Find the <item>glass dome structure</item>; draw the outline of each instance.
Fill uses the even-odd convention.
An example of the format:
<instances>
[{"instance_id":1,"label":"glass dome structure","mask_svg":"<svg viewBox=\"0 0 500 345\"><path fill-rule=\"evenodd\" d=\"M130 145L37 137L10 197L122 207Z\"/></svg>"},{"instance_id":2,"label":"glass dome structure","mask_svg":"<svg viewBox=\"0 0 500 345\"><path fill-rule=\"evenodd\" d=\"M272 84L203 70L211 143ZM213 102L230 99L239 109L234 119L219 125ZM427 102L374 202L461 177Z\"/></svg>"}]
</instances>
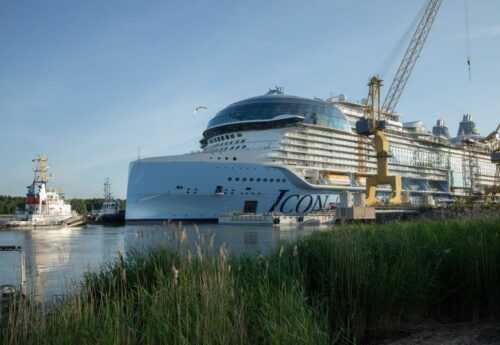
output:
<instances>
[{"instance_id":1,"label":"glass dome structure","mask_svg":"<svg viewBox=\"0 0 500 345\"><path fill-rule=\"evenodd\" d=\"M304 118L304 123L314 124L349 132L351 131L348 120L338 108L321 100L304 98L300 97L287 95L281 93L271 92L268 94L247 99L231 104L216 114L214 118L209 121L207 130L225 125L243 122L256 122L277 120L286 117L299 117Z\"/></svg>"}]
</instances>

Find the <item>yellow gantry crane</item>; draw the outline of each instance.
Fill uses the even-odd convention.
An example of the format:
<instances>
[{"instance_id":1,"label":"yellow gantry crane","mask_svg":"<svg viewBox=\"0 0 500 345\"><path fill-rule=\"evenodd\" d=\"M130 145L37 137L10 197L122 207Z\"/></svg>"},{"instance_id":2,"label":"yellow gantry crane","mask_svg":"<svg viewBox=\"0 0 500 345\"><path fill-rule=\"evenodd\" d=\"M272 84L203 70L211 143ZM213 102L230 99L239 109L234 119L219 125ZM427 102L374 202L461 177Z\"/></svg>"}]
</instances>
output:
<instances>
[{"instance_id":1,"label":"yellow gantry crane","mask_svg":"<svg viewBox=\"0 0 500 345\"><path fill-rule=\"evenodd\" d=\"M496 165L496 169L494 181L493 185L490 187L485 187L484 192L485 196L490 196L495 199L496 194L500 194L500 125L498 125L496 129L484 138L479 140L481 143L486 144L489 149L491 153L491 162Z\"/></svg>"},{"instance_id":2,"label":"yellow gantry crane","mask_svg":"<svg viewBox=\"0 0 500 345\"><path fill-rule=\"evenodd\" d=\"M389 175L388 159L390 156L390 147L389 142L384 133L388 123L388 114L392 114L418 58L435 18L441 4L443 0L427 0L422 12L420 20L418 25L397 72L382 106L380 102L381 96L382 81L377 75L371 78L369 84L369 92L365 109L365 117L356 122L356 130L357 134L369 137L373 136L373 145L376 153L377 161L377 174L372 176L368 176L366 180L366 205L373 205L379 202L376 196L376 189L378 185L390 185L392 190L392 197L387 201L391 204L398 204L402 203L402 181L401 176L393 175Z\"/></svg>"}]
</instances>

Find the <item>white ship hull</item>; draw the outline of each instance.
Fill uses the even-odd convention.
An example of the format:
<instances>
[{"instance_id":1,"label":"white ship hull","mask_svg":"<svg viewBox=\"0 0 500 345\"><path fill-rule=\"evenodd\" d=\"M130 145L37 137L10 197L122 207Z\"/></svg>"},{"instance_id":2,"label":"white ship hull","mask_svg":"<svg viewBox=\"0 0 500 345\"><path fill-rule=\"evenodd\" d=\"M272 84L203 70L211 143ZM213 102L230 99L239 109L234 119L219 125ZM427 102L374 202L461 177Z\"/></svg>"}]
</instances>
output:
<instances>
[{"instance_id":1,"label":"white ship hull","mask_svg":"<svg viewBox=\"0 0 500 345\"><path fill-rule=\"evenodd\" d=\"M128 188L126 218L128 222L135 221L201 220L214 222L219 217L230 212L244 212L245 202L256 201L256 213L276 212L288 214L303 214L326 207L331 203L337 203L342 188L316 188L306 183L283 167L241 163L176 162L149 162L137 161L131 163ZM216 194L217 186L223 186L222 193Z\"/></svg>"}]
</instances>

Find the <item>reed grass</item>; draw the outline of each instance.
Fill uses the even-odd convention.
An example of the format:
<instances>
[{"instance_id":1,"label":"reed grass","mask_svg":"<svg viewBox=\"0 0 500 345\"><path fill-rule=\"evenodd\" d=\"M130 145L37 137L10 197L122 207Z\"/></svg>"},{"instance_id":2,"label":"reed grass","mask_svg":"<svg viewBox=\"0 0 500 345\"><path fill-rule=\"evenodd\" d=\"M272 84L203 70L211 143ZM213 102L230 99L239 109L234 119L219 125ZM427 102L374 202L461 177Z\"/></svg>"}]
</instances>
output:
<instances>
[{"instance_id":1,"label":"reed grass","mask_svg":"<svg viewBox=\"0 0 500 345\"><path fill-rule=\"evenodd\" d=\"M470 321L500 319L500 218L478 220L424 221L409 223L339 227L326 232L318 232L292 243L284 243L266 256L233 256L223 247L214 249L212 245L188 244L182 234L168 245L141 253L133 251L96 271L86 274L81 284L81 292L51 305L50 312L23 299L11 304L9 313L0 320L0 341L5 344L333 344L364 344L376 339L378 331L394 328L403 323L417 323L431 319Z\"/></svg>"}]
</instances>

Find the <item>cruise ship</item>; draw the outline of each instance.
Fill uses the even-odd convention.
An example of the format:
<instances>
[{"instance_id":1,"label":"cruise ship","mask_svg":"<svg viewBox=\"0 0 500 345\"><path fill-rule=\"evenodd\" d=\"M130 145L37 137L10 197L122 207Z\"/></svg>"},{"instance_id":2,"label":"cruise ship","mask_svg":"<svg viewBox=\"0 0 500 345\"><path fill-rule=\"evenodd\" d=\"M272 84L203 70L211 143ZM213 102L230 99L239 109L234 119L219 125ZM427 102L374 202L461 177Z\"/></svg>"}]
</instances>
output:
<instances>
[{"instance_id":1,"label":"cruise ship","mask_svg":"<svg viewBox=\"0 0 500 345\"><path fill-rule=\"evenodd\" d=\"M369 138L355 134L355 122L365 115L366 100L351 101L342 95L325 99L297 97L285 94L281 88L276 88L263 95L233 103L219 112L210 120L201 140L201 151L186 154L139 159L130 163L127 192L126 219L128 223L177 221L214 222L220 217L231 212L301 214L336 206L343 191L365 192L366 177L377 173L376 155ZM471 115L464 114L456 137L451 137L443 121L439 119L431 131L420 121L401 123L397 112L388 115L384 132L389 140L391 153L389 167L391 174L402 176L403 191L408 202L418 204L424 196L432 195L436 202L448 203L462 196L480 192L486 187L493 185L496 167L491 161L487 147L479 143L480 136ZM391 189L380 186L377 196L382 202L390 197Z\"/></svg>"}]
</instances>

